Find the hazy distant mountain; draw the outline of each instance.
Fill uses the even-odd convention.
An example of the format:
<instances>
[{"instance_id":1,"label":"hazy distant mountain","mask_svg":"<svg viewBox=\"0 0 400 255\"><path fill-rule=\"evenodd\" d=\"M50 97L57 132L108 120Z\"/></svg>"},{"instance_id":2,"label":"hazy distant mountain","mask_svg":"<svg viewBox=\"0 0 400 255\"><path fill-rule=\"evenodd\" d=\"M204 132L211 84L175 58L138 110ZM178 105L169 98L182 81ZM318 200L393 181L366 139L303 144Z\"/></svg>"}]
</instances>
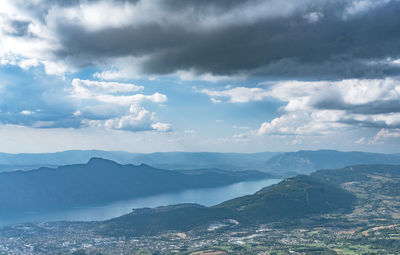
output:
<instances>
[{"instance_id":1,"label":"hazy distant mountain","mask_svg":"<svg viewBox=\"0 0 400 255\"><path fill-rule=\"evenodd\" d=\"M99 157L109 159L122 164L136 164L134 165L146 164L156 168L181 170L204 169L214 168L233 171L244 170L258 170L286 177L298 174L307 174L319 169L333 169L340 168L351 165L368 164L400 164L400 154L387 154L356 152L344 152L332 150L304 151L281 153L272 152L252 153L226 153L204 152L162 152L145 154L116 151L82 150L84 151L67 151L54 153L32 154L12 154L0 153L0 171L21 170L26 170L35 169L41 167L53 167L70 164L82 164L87 162L91 157Z\"/></svg>"},{"instance_id":2,"label":"hazy distant mountain","mask_svg":"<svg viewBox=\"0 0 400 255\"><path fill-rule=\"evenodd\" d=\"M154 168L144 164L137 166L129 164L122 165L112 161L99 158L93 158L86 164L79 164L62 166L55 169L49 168L40 168L36 170L0 173L0 212L56 209L77 206L81 206L105 203L113 201L168 192L172 192L192 188L216 187L246 180L258 180L268 177L268 174L255 171L234 172L219 170L202 170L195 174L185 174L181 172Z\"/></svg>"},{"instance_id":3,"label":"hazy distant mountain","mask_svg":"<svg viewBox=\"0 0 400 255\"><path fill-rule=\"evenodd\" d=\"M400 154L382 154L376 153L354 152L344 152L332 150L320 150L316 151L303 151L283 153L268 160L264 166L263 170L270 172L283 174L288 172L294 174L298 173L307 174L319 169L333 169L340 168L351 165L370 164L400 164Z\"/></svg>"},{"instance_id":4,"label":"hazy distant mountain","mask_svg":"<svg viewBox=\"0 0 400 255\"><path fill-rule=\"evenodd\" d=\"M85 150L72 150L63 152L30 154L29 153L15 154L0 153L0 171L35 169L44 166L48 167L64 165L86 163L91 157L99 157L112 160L122 164L147 164L156 167L166 169L186 169L209 168L218 168L228 170L235 170L262 169L268 159L278 154L273 152L253 153L248 154L242 153L225 153L203 152L165 152L144 154L115 151Z\"/></svg>"},{"instance_id":5,"label":"hazy distant mountain","mask_svg":"<svg viewBox=\"0 0 400 255\"><path fill-rule=\"evenodd\" d=\"M331 170L319 170L315 172L311 173L311 176L334 184L340 184L357 181L365 181L376 178L379 179L386 179L390 181L386 182L384 187L379 187L375 186L374 189L383 188L381 192L388 192L383 189L389 185L393 187L398 191L392 190L389 192L396 192L400 194L400 184L392 179L400 177L400 165L359 165L355 166L349 166L344 168ZM380 176L379 178L376 176Z\"/></svg>"},{"instance_id":6,"label":"hazy distant mountain","mask_svg":"<svg viewBox=\"0 0 400 255\"><path fill-rule=\"evenodd\" d=\"M131 213L102 223L97 230L104 234L119 236L132 236L146 234L154 234L169 230L180 231L187 231L199 227L205 227L210 224L217 222L238 222L243 225L264 223L271 222L278 220L299 218L311 215L350 209L356 197L340 188L324 183L317 179L307 176L302 175L286 179L278 184L267 187L254 194L230 200L213 207L208 207L192 204L188 204L135 210Z\"/></svg>"},{"instance_id":7,"label":"hazy distant mountain","mask_svg":"<svg viewBox=\"0 0 400 255\"><path fill-rule=\"evenodd\" d=\"M118 162L122 164L132 163L132 160L135 154L119 151L84 150L71 150L69 151L58 152L52 153L24 153L16 154L0 153L0 171L13 170L29 170L41 167L53 167L71 164L82 164L88 162L91 158L95 157L99 157L109 159Z\"/></svg>"},{"instance_id":8,"label":"hazy distant mountain","mask_svg":"<svg viewBox=\"0 0 400 255\"><path fill-rule=\"evenodd\" d=\"M281 153L273 152L249 153L227 153L205 152L158 152L160 153L140 154L136 154L134 158L134 163L145 163L157 167L168 169L186 169L209 168L218 168L226 170L258 170L263 168L267 160Z\"/></svg>"}]
</instances>

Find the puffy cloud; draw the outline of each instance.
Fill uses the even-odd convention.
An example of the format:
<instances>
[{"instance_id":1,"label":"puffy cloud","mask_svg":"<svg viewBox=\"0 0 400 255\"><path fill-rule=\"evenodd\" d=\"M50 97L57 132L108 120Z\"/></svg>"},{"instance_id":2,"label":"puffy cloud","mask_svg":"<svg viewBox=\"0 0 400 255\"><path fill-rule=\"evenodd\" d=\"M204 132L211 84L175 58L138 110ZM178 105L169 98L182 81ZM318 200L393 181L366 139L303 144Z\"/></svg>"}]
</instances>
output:
<instances>
[{"instance_id":1,"label":"puffy cloud","mask_svg":"<svg viewBox=\"0 0 400 255\"><path fill-rule=\"evenodd\" d=\"M171 130L171 125L167 123L163 123L155 122L156 118L156 114L154 112L150 112L142 107L137 105L132 105L129 110L129 114L124 116L112 119L106 120L103 125L108 128L115 129L133 131L133 132L140 131L144 131L153 130L162 132L166 132Z\"/></svg>"},{"instance_id":2,"label":"puffy cloud","mask_svg":"<svg viewBox=\"0 0 400 255\"><path fill-rule=\"evenodd\" d=\"M92 106L86 107L74 113L74 115L83 118L82 123L83 125L103 127L114 129L130 131L134 132L151 130L163 132L171 130L170 124L156 122L156 113L148 111L139 104L146 100L154 103L164 103L168 98L164 95L159 93L155 93L151 95L135 94L131 94L144 89L144 87L128 83L97 81L74 79L72 83L73 88L72 97L80 100L89 101L96 100L99 105L94 107ZM130 106L129 111L126 115L124 112L125 106Z\"/></svg>"},{"instance_id":3,"label":"puffy cloud","mask_svg":"<svg viewBox=\"0 0 400 255\"><path fill-rule=\"evenodd\" d=\"M396 128L400 126L400 84L399 80L390 78L382 80L345 80L337 82L287 82L279 83L270 90L271 94L283 101L288 102L284 109L289 113L283 116L287 117L296 112L310 112L312 117L308 124L314 127L306 130L319 130L315 127L323 127L334 130L342 124L374 128ZM297 125L293 122L287 126L294 126L298 129L302 125ZM260 132L264 130L262 125ZM272 122L266 125L272 125Z\"/></svg>"},{"instance_id":4,"label":"puffy cloud","mask_svg":"<svg viewBox=\"0 0 400 255\"><path fill-rule=\"evenodd\" d=\"M31 68L31 67L35 67L39 65L38 61L35 59L25 59L27 60L23 60L18 63L18 64L22 69L27 70Z\"/></svg>"},{"instance_id":5,"label":"puffy cloud","mask_svg":"<svg viewBox=\"0 0 400 255\"><path fill-rule=\"evenodd\" d=\"M379 113L387 113L400 111L399 105L395 103L400 100L400 80L393 78L385 79L354 79L338 81L312 81L308 82L304 81L291 81L269 82L262 83L265 87L250 88L246 87L237 87L218 90L205 89L198 91L214 98L228 99L227 101L233 103L241 103L254 101L258 101L275 98L288 103L285 107L285 110L291 111L312 108L330 110L346 110L351 112L368 114Z\"/></svg>"},{"instance_id":6,"label":"puffy cloud","mask_svg":"<svg viewBox=\"0 0 400 255\"><path fill-rule=\"evenodd\" d=\"M3 78L0 88L0 116L1 124L7 124L41 128L80 128L90 126L107 127L131 131L152 130L159 131L168 129L160 125L153 129L152 125L157 123L155 114L139 107L143 101L153 103L163 103L168 99L165 95L158 93L147 95L137 93L145 88L141 86L125 83L83 80L75 79L71 81L58 77L45 75L38 70L34 72L28 72L15 68L7 69L0 69L0 74ZM136 109L130 105L137 105Z\"/></svg>"},{"instance_id":7,"label":"puffy cloud","mask_svg":"<svg viewBox=\"0 0 400 255\"><path fill-rule=\"evenodd\" d=\"M137 0L51 1L37 0L33 1L3 0L0 9L0 57L2 61L19 65L25 68L38 64L43 65L48 73L60 75L66 72L73 72L90 66L101 69L96 76L105 79L130 78L140 76L174 74L185 80L199 79L209 81L220 81L252 75L280 77L312 77L329 79L348 78L367 78L399 75L400 67L387 59L400 59L398 27L400 23L400 2L395 0L295 0L241 1L235 0L207 1L186 0L154 1ZM7 60L10 53L18 57L20 61L13 62Z\"/></svg>"},{"instance_id":8,"label":"puffy cloud","mask_svg":"<svg viewBox=\"0 0 400 255\"><path fill-rule=\"evenodd\" d=\"M151 125L151 126L155 131L164 132L168 132L172 130L171 125L168 123L162 123L158 122Z\"/></svg>"},{"instance_id":9,"label":"puffy cloud","mask_svg":"<svg viewBox=\"0 0 400 255\"><path fill-rule=\"evenodd\" d=\"M382 80L346 80L335 82L285 82L279 83L269 91L275 97L288 103L283 109L288 113L283 117L287 117L296 112L307 112L311 114L311 118L308 124L314 127L306 130L318 130L318 127L323 127L334 130L338 127L345 125L377 128L396 128L400 126L400 84L399 80L389 78ZM293 122L287 126L301 127L301 125L297 125ZM272 125L272 122L267 124Z\"/></svg>"},{"instance_id":10,"label":"puffy cloud","mask_svg":"<svg viewBox=\"0 0 400 255\"><path fill-rule=\"evenodd\" d=\"M260 101L265 99L265 98L270 96L270 93L260 88L235 87L235 88L224 90L218 90L203 89L199 91L199 92L207 95L211 97L210 100L215 103L217 103L221 102L220 100L216 99L215 98L215 97L224 98L228 98L228 101L232 103L245 103L253 101Z\"/></svg>"},{"instance_id":11,"label":"puffy cloud","mask_svg":"<svg viewBox=\"0 0 400 255\"><path fill-rule=\"evenodd\" d=\"M163 103L167 101L167 96L163 94L156 92L155 94L149 95L138 94L127 96L102 95L98 95L94 98L101 102L108 103L126 105L134 104L136 103L140 103L144 101L149 101L155 103Z\"/></svg>"},{"instance_id":12,"label":"puffy cloud","mask_svg":"<svg viewBox=\"0 0 400 255\"><path fill-rule=\"evenodd\" d=\"M72 86L74 87L72 96L79 99L96 100L105 103L124 105L138 104L144 101L149 101L155 103L163 103L167 101L167 96L163 94L157 92L151 95L137 94L128 94L139 90L143 90L143 86L138 86L133 84L125 83L112 82L96 81L82 80L78 79L73 79Z\"/></svg>"},{"instance_id":13,"label":"puffy cloud","mask_svg":"<svg viewBox=\"0 0 400 255\"><path fill-rule=\"evenodd\" d=\"M279 117L275 118L271 121L262 123L261 127L257 130L257 134L262 135L266 134L273 135L317 135L326 134L334 130L337 131L337 130L345 127L345 125L337 122L338 120L338 116L340 113L336 115L334 113L321 111L313 112L305 112L297 111L287 113Z\"/></svg>"},{"instance_id":14,"label":"puffy cloud","mask_svg":"<svg viewBox=\"0 0 400 255\"><path fill-rule=\"evenodd\" d=\"M270 82L262 83L266 87L249 88L243 87L229 88L221 90L214 90L204 89L199 92L206 94L213 100L224 100L231 103L244 103L263 100L276 99L285 103L281 109L283 114L268 122L264 122L256 133L260 134L291 135L301 135L324 134L353 126L361 127L394 129L400 127L400 80L393 78L384 79L353 79L337 81L292 81Z\"/></svg>"},{"instance_id":15,"label":"puffy cloud","mask_svg":"<svg viewBox=\"0 0 400 255\"><path fill-rule=\"evenodd\" d=\"M74 88L74 92L77 94L85 94L89 93L90 90L95 92L98 93L112 93L110 94L119 93L135 92L138 91L142 90L145 88L142 86L138 86L133 84L127 83L112 82L96 81L73 79L72 84Z\"/></svg>"},{"instance_id":16,"label":"puffy cloud","mask_svg":"<svg viewBox=\"0 0 400 255\"><path fill-rule=\"evenodd\" d=\"M372 121L386 120L387 123L394 123L397 118L397 114L389 115L392 113L400 113L400 82L398 79L388 78L387 79L359 80L356 79L333 82L329 81L311 82L298 81L268 82L263 84L271 87L267 88L252 88L240 87L218 90L203 89L200 92L208 95L213 102L217 100L224 99L231 103L244 103L265 100L274 98L287 103L282 109L289 112L298 111L323 110L340 111L348 113L346 118L351 119L365 120L369 119Z\"/></svg>"},{"instance_id":17,"label":"puffy cloud","mask_svg":"<svg viewBox=\"0 0 400 255\"><path fill-rule=\"evenodd\" d=\"M263 122L257 133L260 134L303 134L307 132L315 132L315 130L312 130L306 126L310 123L310 116L307 114L294 113L290 113L274 119L270 122Z\"/></svg>"},{"instance_id":18,"label":"puffy cloud","mask_svg":"<svg viewBox=\"0 0 400 255\"><path fill-rule=\"evenodd\" d=\"M400 98L400 81L397 79L388 78L386 79L365 79L359 80L357 79L345 80L334 82L327 81L315 82L289 81L279 82L269 90L272 96L288 103L285 109L289 111L313 108L323 110L343 110L349 113L360 114L371 114L400 112L400 106L398 102Z\"/></svg>"}]
</instances>

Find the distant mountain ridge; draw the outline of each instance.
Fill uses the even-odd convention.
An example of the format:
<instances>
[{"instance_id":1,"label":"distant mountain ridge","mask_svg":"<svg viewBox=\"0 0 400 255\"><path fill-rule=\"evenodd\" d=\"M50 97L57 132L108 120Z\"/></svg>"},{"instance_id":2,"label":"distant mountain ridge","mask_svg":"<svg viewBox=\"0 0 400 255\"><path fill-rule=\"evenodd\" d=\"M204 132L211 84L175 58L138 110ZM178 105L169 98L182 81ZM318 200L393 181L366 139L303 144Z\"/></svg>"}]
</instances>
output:
<instances>
[{"instance_id":1,"label":"distant mountain ridge","mask_svg":"<svg viewBox=\"0 0 400 255\"><path fill-rule=\"evenodd\" d=\"M229 153L207 152L167 152L145 153L134 153L119 151L83 150L71 150L62 152L50 153L40 153L34 154L26 153L16 154L0 153L0 171L23 170L38 168L44 166L51 167L72 164L82 164L87 162L90 158L95 157L106 158L117 162L121 164L133 164L138 165L143 163L158 168L169 169L181 169L217 168L227 170L254 170L261 169L267 160L280 153L273 152L251 153Z\"/></svg>"},{"instance_id":2,"label":"distant mountain ridge","mask_svg":"<svg viewBox=\"0 0 400 255\"><path fill-rule=\"evenodd\" d=\"M319 150L317 151L307 151L289 152L277 155L268 160L264 166L263 170L268 172L284 174L285 173L291 173L292 175L299 174L308 174L314 171L322 169L335 169L353 165L382 164L400 164L400 154L385 154L361 152L344 152L332 150Z\"/></svg>"},{"instance_id":3,"label":"distant mountain ridge","mask_svg":"<svg viewBox=\"0 0 400 255\"><path fill-rule=\"evenodd\" d=\"M86 163L91 157L97 157L106 158L117 162L121 164L132 164L139 165L143 163L153 167L171 170L177 170L210 169L212 168L232 171L249 170L257 170L270 173L284 177L293 176L299 174L307 174L320 169L333 169L345 167L350 165L369 164L400 164L400 154L387 154L360 152L345 152L333 150L325 150L289 152L284 153L274 152L248 153L228 153L206 152L169 152L143 153L133 153L117 151L85 150L81 151L67 151L54 153L32 154L14 154L0 153L0 171L21 170L35 169L41 167L53 167L70 164L81 164Z\"/></svg>"},{"instance_id":4,"label":"distant mountain ridge","mask_svg":"<svg viewBox=\"0 0 400 255\"><path fill-rule=\"evenodd\" d=\"M361 181L365 181L372 178L377 175L380 176L384 176L389 179L392 178L400 178L400 165L380 165L374 164L372 165L362 165L348 166L340 169L328 170L319 170L312 173L309 175L315 178L321 179L326 181L337 185L342 184L348 182ZM398 186L398 190L400 191L400 187L399 183L393 182L393 184Z\"/></svg>"},{"instance_id":5,"label":"distant mountain ridge","mask_svg":"<svg viewBox=\"0 0 400 255\"><path fill-rule=\"evenodd\" d=\"M85 164L78 164L62 166L54 169L45 167L29 171L20 171L0 173L0 212L40 210L54 209L101 204L126 199L194 188L216 187L246 180L257 180L269 177L267 173L252 171L245 171L235 172L219 170L204 170L195 174L187 174L177 171L159 169L143 164L137 166L129 164L122 165L110 160L99 158L92 158Z\"/></svg>"}]
</instances>

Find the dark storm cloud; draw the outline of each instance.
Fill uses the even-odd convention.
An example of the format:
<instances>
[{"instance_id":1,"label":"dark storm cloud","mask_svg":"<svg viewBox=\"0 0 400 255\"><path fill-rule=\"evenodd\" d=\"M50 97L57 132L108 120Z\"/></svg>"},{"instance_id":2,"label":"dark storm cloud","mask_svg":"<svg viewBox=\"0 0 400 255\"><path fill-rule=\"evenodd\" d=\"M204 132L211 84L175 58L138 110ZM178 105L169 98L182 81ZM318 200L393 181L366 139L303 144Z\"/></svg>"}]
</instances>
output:
<instances>
[{"instance_id":1,"label":"dark storm cloud","mask_svg":"<svg viewBox=\"0 0 400 255\"><path fill-rule=\"evenodd\" d=\"M10 25L11 29L12 28L10 32L8 32L9 35L16 36L24 36L28 34L28 27L30 23L30 22L15 20L13 20Z\"/></svg>"},{"instance_id":2,"label":"dark storm cloud","mask_svg":"<svg viewBox=\"0 0 400 255\"><path fill-rule=\"evenodd\" d=\"M61 57L71 57L73 61L77 61L78 66L85 65L89 65L95 63L98 59L113 57L120 57L128 55L143 56L158 50L162 50L166 48L183 47L184 40L189 37L186 31L177 30L171 30L167 31L156 24L150 24L139 27L134 27L107 29L94 32L87 32L84 28L76 26L64 26L60 27L61 33L69 36L61 36L61 41L64 46L62 50L56 53Z\"/></svg>"},{"instance_id":3,"label":"dark storm cloud","mask_svg":"<svg viewBox=\"0 0 400 255\"><path fill-rule=\"evenodd\" d=\"M85 66L94 66L111 58L124 56L147 57L141 62L139 67L144 74L168 74L180 70L193 70L198 73L212 73L218 75L232 75L240 73L261 76L306 77L334 79L341 78L369 78L396 75L400 74L400 66L386 60L400 58L400 2L396 1L381 4L351 15L345 12L354 1L302 1L304 5L297 4L295 11L251 19L247 14L240 15L239 6L247 7L261 2L256 0L242 1L225 0L221 1L195 1L169 0L158 3L157 7L170 14L172 19L174 15L189 14L188 24L179 24L171 22L156 22L157 17L152 18L152 13L144 14L150 17L148 21L123 25L118 27L106 27L92 31L81 25L61 20L57 23L56 32L63 48L55 53L61 58L67 58L70 64L80 67ZM234 19L208 26L200 23L231 12L239 14ZM127 1L138 6L140 1ZM314 14L314 19L308 17Z\"/></svg>"}]
</instances>

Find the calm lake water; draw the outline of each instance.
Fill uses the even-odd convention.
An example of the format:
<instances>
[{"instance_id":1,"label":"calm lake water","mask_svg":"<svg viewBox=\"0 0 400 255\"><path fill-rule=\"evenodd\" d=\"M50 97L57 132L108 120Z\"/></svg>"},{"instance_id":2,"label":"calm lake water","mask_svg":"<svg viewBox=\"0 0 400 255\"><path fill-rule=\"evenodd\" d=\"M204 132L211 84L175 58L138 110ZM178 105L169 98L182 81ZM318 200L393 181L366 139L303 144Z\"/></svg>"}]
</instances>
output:
<instances>
[{"instance_id":1,"label":"calm lake water","mask_svg":"<svg viewBox=\"0 0 400 255\"><path fill-rule=\"evenodd\" d=\"M104 220L120 216L131 212L133 208L153 207L177 204L182 203L195 203L207 206L212 206L236 197L252 194L264 187L278 183L281 179L265 179L260 181L242 182L215 188L193 189L172 193L168 193L146 197L120 201L104 205L98 206L82 207L53 212L43 213L44 212L36 213L34 212L17 215L7 215L1 214L0 219L0 226L30 222L59 221L67 220L68 221L97 221Z\"/></svg>"}]
</instances>

